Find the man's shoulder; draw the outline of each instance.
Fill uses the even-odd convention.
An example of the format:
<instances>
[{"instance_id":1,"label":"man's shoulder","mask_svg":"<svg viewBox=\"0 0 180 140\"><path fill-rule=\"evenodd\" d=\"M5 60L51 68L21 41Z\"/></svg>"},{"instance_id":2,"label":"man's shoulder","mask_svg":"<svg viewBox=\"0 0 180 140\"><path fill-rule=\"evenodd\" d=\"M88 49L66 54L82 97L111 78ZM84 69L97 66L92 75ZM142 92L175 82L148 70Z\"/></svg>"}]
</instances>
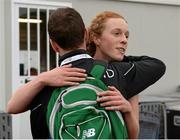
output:
<instances>
[{"instance_id":1,"label":"man's shoulder","mask_svg":"<svg viewBox=\"0 0 180 140\"><path fill-rule=\"evenodd\" d=\"M33 110L38 106L43 106L47 104L49 100L54 89L54 87L52 87L46 86L48 87L44 87L37 95L33 100L30 105L30 109Z\"/></svg>"}]
</instances>

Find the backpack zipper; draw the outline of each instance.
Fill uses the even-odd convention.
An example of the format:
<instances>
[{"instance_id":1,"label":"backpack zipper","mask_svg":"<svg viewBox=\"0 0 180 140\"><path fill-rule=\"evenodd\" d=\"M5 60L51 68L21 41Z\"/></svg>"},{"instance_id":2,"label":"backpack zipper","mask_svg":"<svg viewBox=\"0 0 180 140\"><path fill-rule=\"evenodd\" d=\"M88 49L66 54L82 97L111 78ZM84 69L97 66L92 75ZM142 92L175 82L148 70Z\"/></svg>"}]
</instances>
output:
<instances>
[{"instance_id":1,"label":"backpack zipper","mask_svg":"<svg viewBox=\"0 0 180 140\"><path fill-rule=\"evenodd\" d=\"M62 108L62 95L66 92L68 91L66 90L64 90L61 94L58 100L59 108L60 111Z\"/></svg>"},{"instance_id":2,"label":"backpack zipper","mask_svg":"<svg viewBox=\"0 0 180 140\"><path fill-rule=\"evenodd\" d=\"M51 129L50 130L50 134L53 139L54 137L54 119L55 115L59 108L60 111L62 108L62 95L66 92L68 91L66 90L65 90L61 92L59 98L60 99L57 99L54 106L52 110L53 113L51 113L49 123L49 125Z\"/></svg>"}]
</instances>

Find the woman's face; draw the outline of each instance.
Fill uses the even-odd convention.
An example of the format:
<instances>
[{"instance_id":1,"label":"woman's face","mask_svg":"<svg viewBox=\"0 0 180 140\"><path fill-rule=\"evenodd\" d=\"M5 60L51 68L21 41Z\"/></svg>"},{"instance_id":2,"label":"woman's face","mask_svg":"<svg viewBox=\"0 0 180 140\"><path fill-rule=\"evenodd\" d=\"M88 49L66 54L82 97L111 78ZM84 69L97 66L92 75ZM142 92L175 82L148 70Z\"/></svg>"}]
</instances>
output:
<instances>
[{"instance_id":1,"label":"woman's face","mask_svg":"<svg viewBox=\"0 0 180 140\"><path fill-rule=\"evenodd\" d=\"M101 36L97 38L98 46L97 44L95 58L100 59L107 60L105 61L110 61L114 60L121 61L123 58L125 54L127 48L128 38L129 36L128 25L125 20L124 20L120 18L111 18L107 20L104 25L105 25L104 31L103 31Z\"/></svg>"}]
</instances>

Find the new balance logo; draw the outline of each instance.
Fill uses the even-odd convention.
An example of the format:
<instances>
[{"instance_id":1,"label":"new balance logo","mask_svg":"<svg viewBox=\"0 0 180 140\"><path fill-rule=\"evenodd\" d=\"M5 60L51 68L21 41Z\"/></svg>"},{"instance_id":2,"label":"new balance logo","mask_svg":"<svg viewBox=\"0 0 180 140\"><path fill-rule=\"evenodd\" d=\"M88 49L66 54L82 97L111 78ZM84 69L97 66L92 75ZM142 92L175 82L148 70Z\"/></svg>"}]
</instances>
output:
<instances>
[{"instance_id":1,"label":"new balance logo","mask_svg":"<svg viewBox=\"0 0 180 140\"><path fill-rule=\"evenodd\" d=\"M95 136L95 129L94 128L90 128L92 129L83 130L83 138L87 138Z\"/></svg>"}]
</instances>

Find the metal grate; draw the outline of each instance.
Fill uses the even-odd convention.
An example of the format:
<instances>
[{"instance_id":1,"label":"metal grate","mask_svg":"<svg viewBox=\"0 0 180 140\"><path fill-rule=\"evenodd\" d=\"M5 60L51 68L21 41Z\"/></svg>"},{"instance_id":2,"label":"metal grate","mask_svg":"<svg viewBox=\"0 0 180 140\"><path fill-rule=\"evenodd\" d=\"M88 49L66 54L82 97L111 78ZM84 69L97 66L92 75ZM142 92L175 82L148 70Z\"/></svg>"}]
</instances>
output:
<instances>
[{"instance_id":1,"label":"metal grate","mask_svg":"<svg viewBox=\"0 0 180 140\"><path fill-rule=\"evenodd\" d=\"M12 139L12 119L11 115L8 114L3 112L0 112L0 139Z\"/></svg>"}]
</instances>

